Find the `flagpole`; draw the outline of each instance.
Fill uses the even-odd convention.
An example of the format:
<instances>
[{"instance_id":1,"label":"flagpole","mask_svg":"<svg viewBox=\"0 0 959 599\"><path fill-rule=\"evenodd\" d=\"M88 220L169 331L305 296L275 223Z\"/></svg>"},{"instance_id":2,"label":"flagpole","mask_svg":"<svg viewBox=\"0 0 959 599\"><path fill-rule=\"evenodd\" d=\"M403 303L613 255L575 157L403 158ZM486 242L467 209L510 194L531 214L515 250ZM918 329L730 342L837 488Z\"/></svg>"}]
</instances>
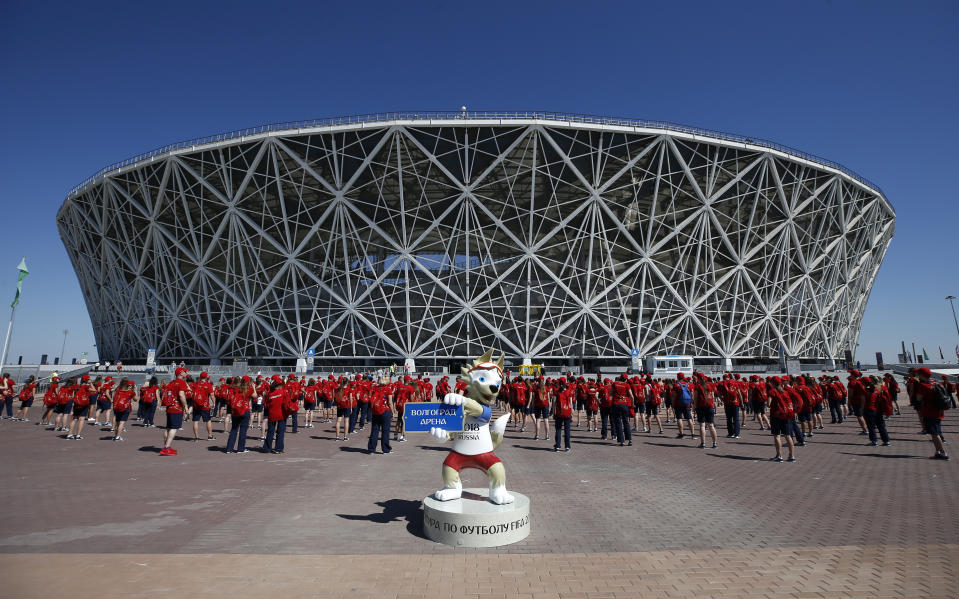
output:
<instances>
[{"instance_id":1,"label":"flagpole","mask_svg":"<svg viewBox=\"0 0 959 599\"><path fill-rule=\"evenodd\" d=\"M2 370L8 356L9 344L17 305L19 304L23 279L29 274L24 257L21 261L17 268L18 272L18 279L15 297L11 305L11 316L3 346L2 354L0 354L0 370Z\"/></svg>"},{"instance_id":2,"label":"flagpole","mask_svg":"<svg viewBox=\"0 0 959 599\"><path fill-rule=\"evenodd\" d=\"M9 342L15 317L16 305L14 305L11 311L11 315L3 347L2 357L0 357L0 371L3 367L5 365L8 351Z\"/></svg>"}]
</instances>

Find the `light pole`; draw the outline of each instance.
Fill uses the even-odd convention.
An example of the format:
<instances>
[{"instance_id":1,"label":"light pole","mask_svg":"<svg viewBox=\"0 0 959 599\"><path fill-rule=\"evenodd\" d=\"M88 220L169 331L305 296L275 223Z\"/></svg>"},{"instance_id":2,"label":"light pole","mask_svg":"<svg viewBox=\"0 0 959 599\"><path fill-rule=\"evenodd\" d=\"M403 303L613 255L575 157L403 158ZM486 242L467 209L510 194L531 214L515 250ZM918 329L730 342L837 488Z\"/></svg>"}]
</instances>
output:
<instances>
[{"instance_id":1,"label":"light pole","mask_svg":"<svg viewBox=\"0 0 959 599\"><path fill-rule=\"evenodd\" d=\"M957 335L959 335L959 319L957 319L954 305L953 300L956 299L954 295L948 295L945 299L949 301L952 308L952 312L954 317L954 321L957 331Z\"/></svg>"},{"instance_id":2,"label":"light pole","mask_svg":"<svg viewBox=\"0 0 959 599\"><path fill-rule=\"evenodd\" d=\"M66 339L69 332L69 330L65 329L63 331L64 338L59 359L59 363L62 367L63 363L63 355L64 355Z\"/></svg>"}]
</instances>

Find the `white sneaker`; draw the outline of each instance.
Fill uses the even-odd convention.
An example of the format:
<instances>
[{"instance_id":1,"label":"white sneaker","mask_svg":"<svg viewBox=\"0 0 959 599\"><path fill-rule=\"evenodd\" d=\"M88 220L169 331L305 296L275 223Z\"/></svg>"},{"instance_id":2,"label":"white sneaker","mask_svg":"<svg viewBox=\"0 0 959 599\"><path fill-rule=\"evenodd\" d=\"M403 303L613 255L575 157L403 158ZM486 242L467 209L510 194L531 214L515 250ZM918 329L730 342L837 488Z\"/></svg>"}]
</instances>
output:
<instances>
[{"instance_id":1,"label":"white sneaker","mask_svg":"<svg viewBox=\"0 0 959 599\"><path fill-rule=\"evenodd\" d=\"M71 440L75 439L75 436L73 435L68 435L67 434L66 439Z\"/></svg>"}]
</instances>

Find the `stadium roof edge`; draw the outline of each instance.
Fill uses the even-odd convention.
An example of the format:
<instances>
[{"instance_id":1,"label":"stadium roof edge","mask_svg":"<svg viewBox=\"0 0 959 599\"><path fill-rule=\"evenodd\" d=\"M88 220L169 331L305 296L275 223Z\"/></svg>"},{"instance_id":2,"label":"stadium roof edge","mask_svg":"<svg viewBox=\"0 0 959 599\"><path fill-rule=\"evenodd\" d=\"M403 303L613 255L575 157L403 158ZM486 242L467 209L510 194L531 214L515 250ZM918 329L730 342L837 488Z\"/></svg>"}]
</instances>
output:
<instances>
[{"instance_id":1,"label":"stadium roof edge","mask_svg":"<svg viewBox=\"0 0 959 599\"><path fill-rule=\"evenodd\" d=\"M878 185L836 162L781 144L767 140L663 121L635 119L544 111L497 112L493 111L408 111L402 112L382 113L276 123L221 133L168 144L103 167L68 192L58 214L69 201L107 176L123 173L162 157L293 133L301 134L417 124L455 126L459 125L488 126L523 126L535 124L653 134L660 133L693 140L715 142L761 151L769 151L841 174L876 193L894 215L895 210Z\"/></svg>"}]
</instances>

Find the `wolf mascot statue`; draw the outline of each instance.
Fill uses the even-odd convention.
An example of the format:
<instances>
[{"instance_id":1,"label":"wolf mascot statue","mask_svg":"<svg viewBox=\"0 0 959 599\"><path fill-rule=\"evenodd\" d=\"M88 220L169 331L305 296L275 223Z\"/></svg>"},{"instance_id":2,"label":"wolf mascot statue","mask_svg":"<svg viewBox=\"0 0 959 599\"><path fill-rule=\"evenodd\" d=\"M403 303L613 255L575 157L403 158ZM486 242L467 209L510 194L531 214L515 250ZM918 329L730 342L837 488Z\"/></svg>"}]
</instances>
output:
<instances>
[{"instance_id":1,"label":"wolf mascot statue","mask_svg":"<svg viewBox=\"0 0 959 599\"><path fill-rule=\"evenodd\" d=\"M514 502L514 497L506 491L505 467L492 451L500 445L509 417L509 413L499 417L490 427L492 405L503 382L503 355L496 363L492 362L492 348L486 354L475 360L470 368L462 368L461 380L467 384L465 395L450 393L443 398L443 403L451 405L462 405L464 409L464 430L460 432L450 432L440 428L430 428L430 435L444 441L453 440L452 448L444 462L442 473L444 487L433 494L438 501L458 500L463 494L459 471L468 468L480 469L487 473L489 480L489 500L493 503L502 505Z\"/></svg>"}]
</instances>

